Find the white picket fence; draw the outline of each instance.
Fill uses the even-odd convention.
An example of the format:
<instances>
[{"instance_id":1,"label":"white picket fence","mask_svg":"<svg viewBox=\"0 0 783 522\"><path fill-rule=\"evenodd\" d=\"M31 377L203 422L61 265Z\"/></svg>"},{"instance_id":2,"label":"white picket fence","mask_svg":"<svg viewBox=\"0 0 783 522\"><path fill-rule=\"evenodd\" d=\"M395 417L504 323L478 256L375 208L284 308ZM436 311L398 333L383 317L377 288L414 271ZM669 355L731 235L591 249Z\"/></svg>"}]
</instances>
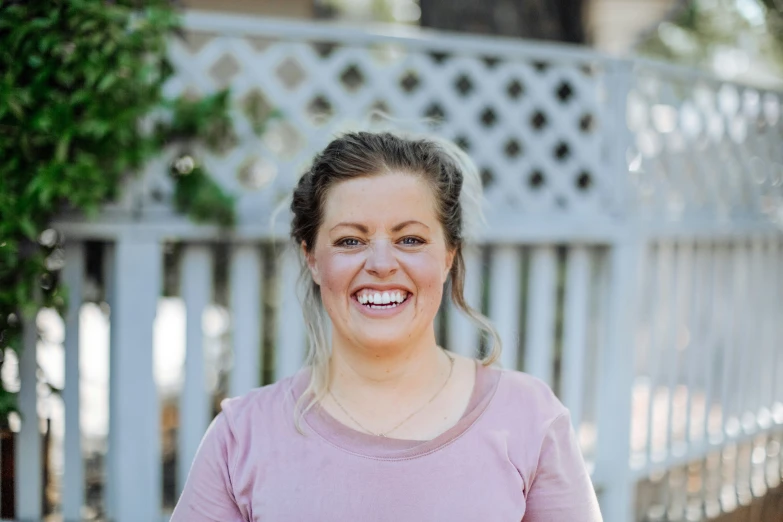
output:
<instances>
[{"instance_id":1,"label":"white picket fence","mask_svg":"<svg viewBox=\"0 0 783 522\"><path fill-rule=\"evenodd\" d=\"M174 40L171 53L177 74L167 87L168 95L232 87L240 140L225 154L199 153L220 184L239 195L240 225L229 235L172 213L166 165L181 151L173 149L153 164L95 222L64 215L54 226L66 236L63 278L69 289L70 314L65 319L65 414L61 508L64 521L81 520L85 501L80 410L79 309L86 300L105 300L111 308L109 426L105 505L112 521L167 520L162 484L161 399L153 374L153 334L163 286L177 287L186 312L184 382L179 392L174 499L212 413L213 392L204 376L214 370L204 354L203 311L218 302L230 316L228 395L237 395L261 384L262 373L276 380L297 371L306 348L301 316L293 289L299 266L294 254L283 247L288 224L286 213L269 226L271 213L315 152L341 130L355 128L376 108L388 112L409 128L434 131L463 145L480 167L485 181L487 224L467 257L466 298L494 319L505 345L502 366L526 371L550 382L571 411L607 522L697 519L732 510L780 483L783 467L783 235L776 222L783 195L783 127L780 94L729 83L655 62L618 60L573 47L423 31L359 28L188 12L188 42ZM20 367L20 405L25 417L18 439L17 519L42 519L35 330L29 327ZM438 318L440 342L458 353L478 355L479 337L466 321L446 305ZM252 122L273 109L279 111L261 138L253 137ZM97 298L84 294L98 279L103 293Z\"/></svg>"}]
</instances>

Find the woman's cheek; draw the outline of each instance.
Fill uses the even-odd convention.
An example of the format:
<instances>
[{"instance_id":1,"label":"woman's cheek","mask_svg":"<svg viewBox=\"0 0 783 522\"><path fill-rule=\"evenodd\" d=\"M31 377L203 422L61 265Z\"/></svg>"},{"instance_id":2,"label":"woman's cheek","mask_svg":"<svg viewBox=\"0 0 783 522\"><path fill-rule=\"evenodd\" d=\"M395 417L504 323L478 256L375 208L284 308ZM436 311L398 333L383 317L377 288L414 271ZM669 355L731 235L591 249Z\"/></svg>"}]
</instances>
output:
<instances>
[{"instance_id":1,"label":"woman's cheek","mask_svg":"<svg viewBox=\"0 0 783 522\"><path fill-rule=\"evenodd\" d=\"M441 294L440 285L431 283L427 285L426 295L428 296L426 304L428 309L432 310L436 313L441 301Z\"/></svg>"},{"instance_id":2,"label":"woman's cheek","mask_svg":"<svg viewBox=\"0 0 783 522\"><path fill-rule=\"evenodd\" d=\"M442 285L440 282L440 271L435 267L430 264L424 267L410 267L411 273L415 274L413 281L418 290L422 308L429 310L433 309L437 310L440 305L442 295Z\"/></svg>"},{"instance_id":3,"label":"woman's cheek","mask_svg":"<svg viewBox=\"0 0 783 522\"><path fill-rule=\"evenodd\" d=\"M322 294L325 290L333 299L339 299L342 297L346 297L349 289L350 283L356 271L356 267L359 262L354 256L326 255L321 266L321 274Z\"/></svg>"}]
</instances>

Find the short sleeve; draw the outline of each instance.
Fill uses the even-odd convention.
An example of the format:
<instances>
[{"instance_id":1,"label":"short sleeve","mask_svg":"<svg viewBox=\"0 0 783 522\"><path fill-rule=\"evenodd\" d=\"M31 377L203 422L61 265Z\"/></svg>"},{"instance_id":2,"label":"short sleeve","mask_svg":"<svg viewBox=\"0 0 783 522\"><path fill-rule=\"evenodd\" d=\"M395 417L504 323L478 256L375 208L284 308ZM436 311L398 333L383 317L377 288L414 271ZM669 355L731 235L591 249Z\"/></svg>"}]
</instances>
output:
<instances>
[{"instance_id":1,"label":"short sleeve","mask_svg":"<svg viewBox=\"0 0 783 522\"><path fill-rule=\"evenodd\" d=\"M526 510L523 522L559 522L563 521L584 522L601 522L602 520L595 492L577 442L576 436L570 421L570 416L567 412L561 414L552 422L543 439L537 467L526 494Z\"/></svg>"},{"instance_id":2,"label":"short sleeve","mask_svg":"<svg viewBox=\"0 0 783 522\"><path fill-rule=\"evenodd\" d=\"M231 484L229 460L229 448L233 443L233 436L224 414L220 413L211 423L201 442L188 475L184 488L170 520L172 522L246 522L236 503Z\"/></svg>"}]
</instances>

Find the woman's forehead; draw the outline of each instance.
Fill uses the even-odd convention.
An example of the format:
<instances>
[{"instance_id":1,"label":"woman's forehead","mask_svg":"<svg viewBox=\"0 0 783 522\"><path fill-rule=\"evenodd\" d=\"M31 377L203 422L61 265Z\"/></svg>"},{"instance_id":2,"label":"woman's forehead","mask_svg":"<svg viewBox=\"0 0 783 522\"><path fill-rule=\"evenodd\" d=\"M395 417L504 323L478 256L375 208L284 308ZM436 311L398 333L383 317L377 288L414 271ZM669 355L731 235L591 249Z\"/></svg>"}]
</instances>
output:
<instances>
[{"instance_id":1,"label":"woman's forehead","mask_svg":"<svg viewBox=\"0 0 783 522\"><path fill-rule=\"evenodd\" d=\"M385 219L416 219L427 222L437 221L434 196L430 186L418 176L401 173L391 173L351 179L338 183L329 190L324 207L324 225L349 219L361 219L375 221L382 221Z\"/></svg>"}]
</instances>

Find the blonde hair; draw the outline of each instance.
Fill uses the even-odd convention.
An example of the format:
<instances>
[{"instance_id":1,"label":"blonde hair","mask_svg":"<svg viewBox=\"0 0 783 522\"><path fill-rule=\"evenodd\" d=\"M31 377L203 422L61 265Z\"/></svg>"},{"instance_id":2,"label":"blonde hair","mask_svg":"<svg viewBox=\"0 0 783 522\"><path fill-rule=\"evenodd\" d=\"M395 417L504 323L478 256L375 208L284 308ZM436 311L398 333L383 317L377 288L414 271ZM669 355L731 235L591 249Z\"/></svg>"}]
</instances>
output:
<instances>
[{"instance_id":1,"label":"blonde hair","mask_svg":"<svg viewBox=\"0 0 783 522\"><path fill-rule=\"evenodd\" d=\"M343 180L376 175L390 171L400 171L419 176L431 185L436 202L436 211L443 228L447 247L456 251L449 275L452 303L479 329L488 335L491 342L487 355L480 360L484 366L492 365L500 357L501 343L499 336L489 319L467 304L464 297L465 264L462 254L467 234L475 234L481 219L481 180L475 165L465 153L451 142L432 136L405 136L400 133L384 132L349 132L333 140L315 158L309 170L303 174L294 190L290 206L293 215L291 234L300 257L302 269L298 284L309 344L304 365L311 368L309 384L297 400L294 420L297 431L304 434L301 428L301 417L326 395L328 389L330 346L326 335L327 317L321 301L320 287L313 281L300 247L308 251L314 246L318 231L322 223L324 203L331 187ZM309 403L301 408L309 396Z\"/></svg>"}]
</instances>

